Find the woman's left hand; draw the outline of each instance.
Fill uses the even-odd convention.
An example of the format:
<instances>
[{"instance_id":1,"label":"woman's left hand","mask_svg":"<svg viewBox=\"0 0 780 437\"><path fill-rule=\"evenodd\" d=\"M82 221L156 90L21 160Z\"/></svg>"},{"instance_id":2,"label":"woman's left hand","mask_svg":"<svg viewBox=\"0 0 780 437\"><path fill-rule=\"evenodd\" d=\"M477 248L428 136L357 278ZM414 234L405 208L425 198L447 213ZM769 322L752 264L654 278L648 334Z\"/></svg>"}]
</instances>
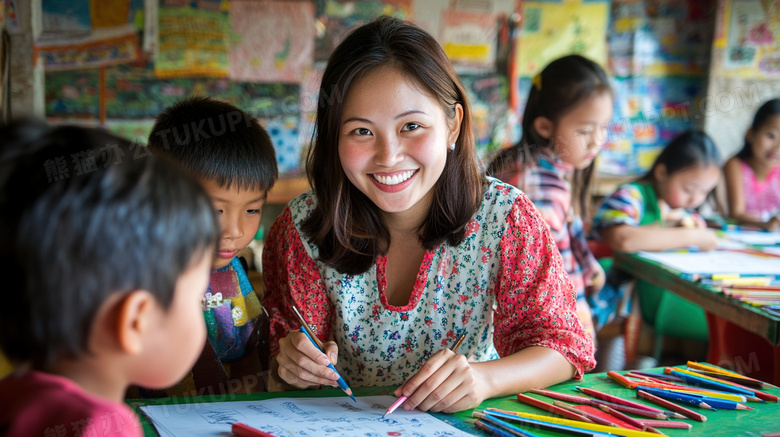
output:
<instances>
[{"instance_id":1,"label":"woman's left hand","mask_svg":"<svg viewBox=\"0 0 780 437\"><path fill-rule=\"evenodd\" d=\"M442 412L451 413L477 407L482 401L488 397L487 381L474 366L469 363L465 355L456 354L447 348L436 353L423 365L419 371L393 392L398 397L405 395L409 398L403 404L403 409L410 410L416 408L422 411Z\"/></svg>"}]
</instances>

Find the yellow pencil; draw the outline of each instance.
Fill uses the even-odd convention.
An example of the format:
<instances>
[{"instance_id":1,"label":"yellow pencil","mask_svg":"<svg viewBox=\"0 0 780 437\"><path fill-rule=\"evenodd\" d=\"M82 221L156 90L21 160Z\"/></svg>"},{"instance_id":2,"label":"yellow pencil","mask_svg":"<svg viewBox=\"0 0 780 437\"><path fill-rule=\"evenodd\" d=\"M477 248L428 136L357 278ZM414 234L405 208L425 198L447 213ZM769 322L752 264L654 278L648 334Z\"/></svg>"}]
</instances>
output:
<instances>
[{"instance_id":1,"label":"yellow pencil","mask_svg":"<svg viewBox=\"0 0 780 437\"><path fill-rule=\"evenodd\" d=\"M556 424L569 426L577 428L606 433L614 435L629 437L657 437L662 434L625 429L613 426L607 426L553 417L521 412L513 412L512 414L520 417Z\"/></svg>"}]
</instances>

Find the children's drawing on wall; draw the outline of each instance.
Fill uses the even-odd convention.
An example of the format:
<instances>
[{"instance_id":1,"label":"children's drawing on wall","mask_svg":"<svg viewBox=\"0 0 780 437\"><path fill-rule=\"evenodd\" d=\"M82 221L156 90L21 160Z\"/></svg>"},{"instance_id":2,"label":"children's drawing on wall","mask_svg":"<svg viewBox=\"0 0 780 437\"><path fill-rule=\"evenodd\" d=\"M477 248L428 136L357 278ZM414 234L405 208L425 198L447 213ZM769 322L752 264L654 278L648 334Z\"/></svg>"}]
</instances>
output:
<instances>
[{"instance_id":1,"label":"children's drawing on wall","mask_svg":"<svg viewBox=\"0 0 780 437\"><path fill-rule=\"evenodd\" d=\"M723 13L719 18L724 31L715 42L715 47L724 48L722 62L725 75L752 78L770 78L780 76L780 52L777 42L780 38L780 16L777 11L780 6L777 1L746 0L732 0L727 3Z\"/></svg>"},{"instance_id":2,"label":"children's drawing on wall","mask_svg":"<svg viewBox=\"0 0 780 437\"><path fill-rule=\"evenodd\" d=\"M314 53L314 40L316 35L314 3L308 2L262 2L242 0L235 0L230 3L230 15L231 27L234 40L230 48L230 76L232 80L249 81L295 83L301 82L304 69L312 65Z\"/></svg>"}]
</instances>

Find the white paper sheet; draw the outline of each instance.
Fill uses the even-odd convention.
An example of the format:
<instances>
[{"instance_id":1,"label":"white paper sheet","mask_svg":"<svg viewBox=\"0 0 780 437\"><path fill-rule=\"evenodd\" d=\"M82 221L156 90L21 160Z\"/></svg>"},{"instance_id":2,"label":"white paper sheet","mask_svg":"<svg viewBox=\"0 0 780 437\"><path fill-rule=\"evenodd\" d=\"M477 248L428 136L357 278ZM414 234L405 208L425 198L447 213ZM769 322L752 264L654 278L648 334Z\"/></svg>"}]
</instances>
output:
<instances>
[{"instance_id":1,"label":"white paper sheet","mask_svg":"<svg viewBox=\"0 0 780 437\"><path fill-rule=\"evenodd\" d=\"M741 242L746 244L759 245L768 245L768 246L780 244L780 232L769 232L747 231L741 231L739 232L726 232L726 237L730 240Z\"/></svg>"},{"instance_id":2,"label":"white paper sheet","mask_svg":"<svg viewBox=\"0 0 780 437\"><path fill-rule=\"evenodd\" d=\"M710 252L687 253L677 252L638 252L640 256L658 262L683 273L694 274L745 274L768 275L780 275L780 258L774 257L764 257L729 251L712 251Z\"/></svg>"},{"instance_id":3,"label":"white paper sheet","mask_svg":"<svg viewBox=\"0 0 780 437\"><path fill-rule=\"evenodd\" d=\"M382 415L395 398L390 396L368 396L357 398L357 404L345 397L305 398L280 398L257 401L218 402L212 403L144 406L140 408L149 418L162 437L230 436L231 424L240 422L277 436L336 436L340 437L361 436L458 436L467 434L427 413L416 411L406 411L400 408L382 420Z\"/></svg>"}]
</instances>

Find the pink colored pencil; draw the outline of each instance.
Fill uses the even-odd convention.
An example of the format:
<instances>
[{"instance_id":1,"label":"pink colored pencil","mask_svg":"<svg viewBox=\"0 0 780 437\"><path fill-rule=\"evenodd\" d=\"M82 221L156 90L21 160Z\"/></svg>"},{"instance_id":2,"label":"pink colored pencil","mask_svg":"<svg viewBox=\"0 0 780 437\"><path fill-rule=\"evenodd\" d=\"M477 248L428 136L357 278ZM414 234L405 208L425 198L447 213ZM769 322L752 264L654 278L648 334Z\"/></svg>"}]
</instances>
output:
<instances>
[{"instance_id":1,"label":"pink colored pencil","mask_svg":"<svg viewBox=\"0 0 780 437\"><path fill-rule=\"evenodd\" d=\"M590 396L610 402L618 404L651 411L658 412L662 412L663 410L658 409L634 402L615 396L593 389L584 387L577 386L576 389Z\"/></svg>"},{"instance_id":2,"label":"pink colored pencil","mask_svg":"<svg viewBox=\"0 0 780 437\"><path fill-rule=\"evenodd\" d=\"M672 421L657 420L647 419L642 419L638 421L646 426L649 426L659 428L682 429L691 429L692 427L691 423Z\"/></svg>"}]
</instances>

